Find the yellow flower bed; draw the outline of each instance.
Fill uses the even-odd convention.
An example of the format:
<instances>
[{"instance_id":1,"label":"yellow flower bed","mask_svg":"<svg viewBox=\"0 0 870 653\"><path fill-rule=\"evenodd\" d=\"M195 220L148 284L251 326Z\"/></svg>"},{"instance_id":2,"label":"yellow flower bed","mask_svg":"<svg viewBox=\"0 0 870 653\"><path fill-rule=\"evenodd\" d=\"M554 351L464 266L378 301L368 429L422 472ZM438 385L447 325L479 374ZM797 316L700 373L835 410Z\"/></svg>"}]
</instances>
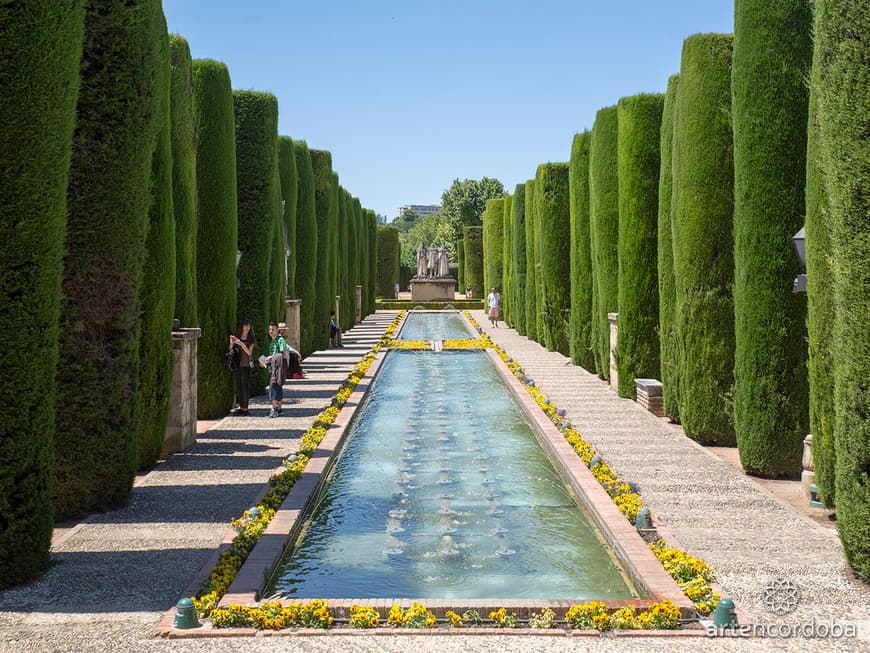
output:
<instances>
[{"instance_id":1,"label":"yellow flower bed","mask_svg":"<svg viewBox=\"0 0 870 653\"><path fill-rule=\"evenodd\" d=\"M352 628L365 629L378 627L380 623L380 614L376 609L370 606L363 606L353 605L350 610L350 618L349 623Z\"/></svg>"},{"instance_id":2,"label":"yellow flower bed","mask_svg":"<svg viewBox=\"0 0 870 653\"><path fill-rule=\"evenodd\" d=\"M414 340L390 339L384 348L407 350L432 350L431 340Z\"/></svg>"},{"instance_id":3,"label":"yellow flower bed","mask_svg":"<svg viewBox=\"0 0 870 653\"><path fill-rule=\"evenodd\" d=\"M572 606L566 613L566 620L570 628L587 629L595 629L601 631L620 629L675 629L679 627L681 616L679 608L670 601L666 600L651 605L648 609L638 614L634 606L627 606L610 613L604 603L599 601L591 601Z\"/></svg>"},{"instance_id":4,"label":"yellow flower bed","mask_svg":"<svg viewBox=\"0 0 870 653\"><path fill-rule=\"evenodd\" d=\"M445 339L442 344L443 349L484 349L490 346L491 342L487 339L480 337L482 338L450 339Z\"/></svg>"},{"instance_id":5,"label":"yellow flower bed","mask_svg":"<svg viewBox=\"0 0 870 653\"><path fill-rule=\"evenodd\" d=\"M218 628L241 627L250 627L258 629L278 630L290 627L327 628L334 622L325 600L314 600L307 603L296 602L285 605L277 601L262 603L256 607L233 604L225 608L217 608L212 611L211 618L213 625Z\"/></svg>"},{"instance_id":6,"label":"yellow flower bed","mask_svg":"<svg viewBox=\"0 0 870 653\"><path fill-rule=\"evenodd\" d=\"M399 605L395 604L391 607L388 617L387 622L394 627L411 628L431 628L435 626L436 620L435 614L426 608L418 602L414 602L410 608L403 610Z\"/></svg>"}]
</instances>

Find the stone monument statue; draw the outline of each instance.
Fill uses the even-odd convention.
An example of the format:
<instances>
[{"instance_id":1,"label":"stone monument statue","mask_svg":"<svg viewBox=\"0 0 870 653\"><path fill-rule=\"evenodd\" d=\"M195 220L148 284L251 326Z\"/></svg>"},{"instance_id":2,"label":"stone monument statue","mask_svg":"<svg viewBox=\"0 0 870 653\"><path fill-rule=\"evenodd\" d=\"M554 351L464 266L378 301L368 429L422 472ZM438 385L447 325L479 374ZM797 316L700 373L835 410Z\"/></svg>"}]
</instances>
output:
<instances>
[{"instance_id":1,"label":"stone monument statue","mask_svg":"<svg viewBox=\"0 0 870 653\"><path fill-rule=\"evenodd\" d=\"M433 278L438 276L438 250L433 243L428 250L428 276Z\"/></svg>"},{"instance_id":2,"label":"stone monument statue","mask_svg":"<svg viewBox=\"0 0 870 653\"><path fill-rule=\"evenodd\" d=\"M439 250L439 255L438 276L443 278L449 276L449 260L448 251L445 243L444 242Z\"/></svg>"},{"instance_id":3,"label":"stone monument statue","mask_svg":"<svg viewBox=\"0 0 870 653\"><path fill-rule=\"evenodd\" d=\"M420 278L427 276L428 261L427 252L422 241L417 249L417 272L416 276Z\"/></svg>"}]
</instances>

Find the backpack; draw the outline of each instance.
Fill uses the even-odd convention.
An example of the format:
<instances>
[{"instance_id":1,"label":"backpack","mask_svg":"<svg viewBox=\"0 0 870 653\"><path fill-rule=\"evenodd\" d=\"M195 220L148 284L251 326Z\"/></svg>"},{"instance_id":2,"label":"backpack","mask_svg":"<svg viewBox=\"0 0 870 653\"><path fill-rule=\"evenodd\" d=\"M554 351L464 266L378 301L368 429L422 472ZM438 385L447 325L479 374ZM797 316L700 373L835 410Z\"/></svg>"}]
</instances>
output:
<instances>
[{"instance_id":1,"label":"backpack","mask_svg":"<svg viewBox=\"0 0 870 653\"><path fill-rule=\"evenodd\" d=\"M224 364L227 369L232 372L240 368L241 353L240 349L236 344L232 348L225 353Z\"/></svg>"}]
</instances>

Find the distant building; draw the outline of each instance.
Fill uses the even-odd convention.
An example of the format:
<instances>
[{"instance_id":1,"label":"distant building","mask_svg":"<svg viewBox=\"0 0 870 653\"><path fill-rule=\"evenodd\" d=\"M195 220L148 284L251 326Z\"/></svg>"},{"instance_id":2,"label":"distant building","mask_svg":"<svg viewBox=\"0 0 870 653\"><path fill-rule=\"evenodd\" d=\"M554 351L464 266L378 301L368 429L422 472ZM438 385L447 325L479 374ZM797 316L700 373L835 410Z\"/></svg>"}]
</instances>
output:
<instances>
[{"instance_id":1,"label":"distant building","mask_svg":"<svg viewBox=\"0 0 870 653\"><path fill-rule=\"evenodd\" d=\"M406 213L412 212L422 218L423 217L430 214L436 213L441 210L441 205L406 205L399 207L399 216L402 216Z\"/></svg>"}]
</instances>

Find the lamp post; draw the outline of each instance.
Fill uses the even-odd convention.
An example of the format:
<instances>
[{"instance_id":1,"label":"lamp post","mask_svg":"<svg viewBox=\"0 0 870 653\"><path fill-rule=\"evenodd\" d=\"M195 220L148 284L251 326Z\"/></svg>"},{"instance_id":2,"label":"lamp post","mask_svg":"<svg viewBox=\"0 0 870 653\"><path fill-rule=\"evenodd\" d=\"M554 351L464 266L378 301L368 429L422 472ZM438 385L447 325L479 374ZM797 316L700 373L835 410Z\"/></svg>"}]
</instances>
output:
<instances>
[{"instance_id":1,"label":"lamp post","mask_svg":"<svg viewBox=\"0 0 870 653\"><path fill-rule=\"evenodd\" d=\"M806 271L805 229L803 226L792 238L792 243L800 262L802 270ZM807 292L807 277L805 273L799 275L793 280L793 293Z\"/></svg>"}]
</instances>

